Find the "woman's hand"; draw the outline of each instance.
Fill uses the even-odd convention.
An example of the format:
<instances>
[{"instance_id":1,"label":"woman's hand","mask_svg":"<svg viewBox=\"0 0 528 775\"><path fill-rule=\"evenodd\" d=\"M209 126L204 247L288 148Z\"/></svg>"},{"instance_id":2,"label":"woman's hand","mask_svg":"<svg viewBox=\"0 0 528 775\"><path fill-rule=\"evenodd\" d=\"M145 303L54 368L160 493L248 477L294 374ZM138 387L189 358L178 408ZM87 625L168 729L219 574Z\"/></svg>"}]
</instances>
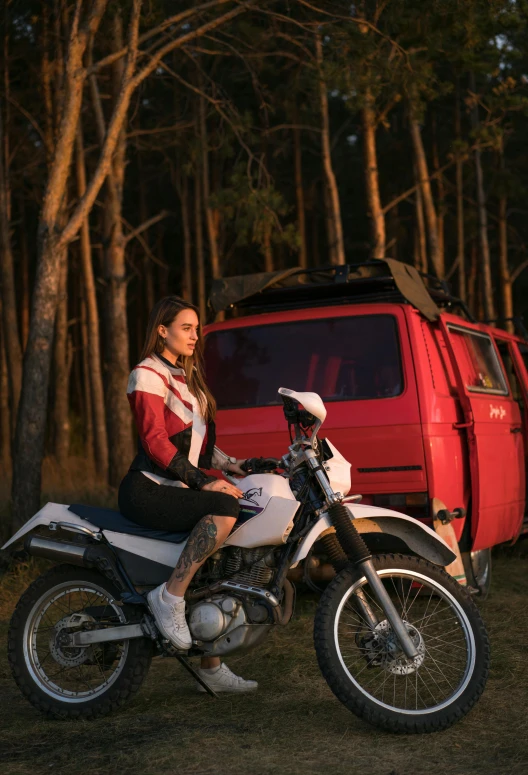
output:
<instances>
[{"instance_id":1,"label":"woman's hand","mask_svg":"<svg viewBox=\"0 0 528 775\"><path fill-rule=\"evenodd\" d=\"M202 487L202 491L208 491L219 492L230 495L238 499L243 497L243 492L238 488L226 480L221 480L219 479L215 481L207 483Z\"/></svg>"}]
</instances>

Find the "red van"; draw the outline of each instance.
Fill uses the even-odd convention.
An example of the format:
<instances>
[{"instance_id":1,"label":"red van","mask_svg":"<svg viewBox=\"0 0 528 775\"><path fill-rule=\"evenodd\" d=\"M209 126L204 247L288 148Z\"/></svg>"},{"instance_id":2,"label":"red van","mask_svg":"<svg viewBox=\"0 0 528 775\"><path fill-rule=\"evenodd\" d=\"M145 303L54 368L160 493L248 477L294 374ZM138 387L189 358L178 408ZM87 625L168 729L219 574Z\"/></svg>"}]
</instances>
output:
<instances>
[{"instance_id":1,"label":"red van","mask_svg":"<svg viewBox=\"0 0 528 775\"><path fill-rule=\"evenodd\" d=\"M516 540L528 527L525 515L526 446L528 442L528 340L486 324L475 322L463 304L438 284L427 288L414 268L390 259L316 270L292 270L218 280L210 301L214 312L229 318L206 327L205 357L208 382L218 402L217 429L224 448L237 457L282 455L289 444L277 391L280 386L319 393L328 408L324 432L352 464L352 491L362 493L364 502L399 510L431 524L435 504L460 517L452 522L470 584L487 592L491 573L491 546Z\"/></svg>"}]
</instances>

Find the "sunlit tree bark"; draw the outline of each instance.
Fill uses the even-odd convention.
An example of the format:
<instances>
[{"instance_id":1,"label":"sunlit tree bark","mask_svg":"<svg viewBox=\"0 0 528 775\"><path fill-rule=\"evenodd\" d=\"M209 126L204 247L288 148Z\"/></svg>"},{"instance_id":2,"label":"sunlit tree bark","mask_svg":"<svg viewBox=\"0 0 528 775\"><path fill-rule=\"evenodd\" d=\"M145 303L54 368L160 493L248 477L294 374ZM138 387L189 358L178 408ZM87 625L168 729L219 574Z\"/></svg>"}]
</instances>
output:
<instances>
[{"instance_id":1,"label":"sunlit tree bark","mask_svg":"<svg viewBox=\"0 0 528 775\"><path fill-rule=\"evenodd\" d=\"M481 153L477 139L474 151L474 156L476 183L477 211L478 215L478 227L483 290L484 316L489 320L495 319L496 315L493 294L493 287L491 271L491 260L488 233L488 220ZM471 119L474 132L478 132L479 124L478 104L475 100L471 110ZM476 90L474 73L470 77L470 88L475 96Z\"/></svg>"},{"instance_id":2,"label":"sunlit tree bark","mask_svg":"<svg viewBox=\"0 0 528 775\"><path fill-rule=\"evenodd\" d=\"M372 258L381 258L385 257L386 243L386 237L385 218L381 203L379 184L379 179L376 144L376 115L370 90L367 90L362 111L363 141L366 190L372 237Z\"/></svg>"},{"instance_id":3,"label":"sunlit tree bark","mask_svg":"<svg viewBox=\"0 0 528 775\"><path fill-rule=\"evenodd\" d=\"M321 121L321 149L324 175L328 193L329 217L332 223L332 234L328 235L330 250L331 263L340 265L346 262L345 255L339 195L331 157L331 149L327 86L324 79L323 68L324 60L321 36L317 33L315 37L316 55L318 70L318 84Z\"/></svg>"}]
</instances>

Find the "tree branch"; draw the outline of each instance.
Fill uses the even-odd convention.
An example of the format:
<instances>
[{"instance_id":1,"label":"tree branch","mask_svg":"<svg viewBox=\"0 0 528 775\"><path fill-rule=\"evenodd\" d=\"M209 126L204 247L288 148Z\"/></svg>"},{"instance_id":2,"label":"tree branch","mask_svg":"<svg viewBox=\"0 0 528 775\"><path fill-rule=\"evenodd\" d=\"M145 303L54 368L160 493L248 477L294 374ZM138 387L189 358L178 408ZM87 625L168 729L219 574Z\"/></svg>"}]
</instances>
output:
<instances>
[{"instance_id":1,"label":"tree branch","mask_svg":"<svg viewBox=\"0 0 528 775\"><path fill-rule=\"evenodd\" d=\"M140 45L151 38L163 32L172 25L179 25L202 12L223 5L233 0L212 0L212 1L186 10L170 17L156 27L140 36L137 43ZM128 50L128 46L117 52L114 52L100 60L89 68L88 74L96 73L101 69L113 63L127 54Z\"/></svg>"},{"instance_id":2,"label":"tree branch","mask_svg":"<svg viewBox=\"0 0 528 775\"><path fill-rule=\"evenodd\" d=\"M120 89L115 108L108 127L97 167L83 197L81 198L59 238L59 245L66 245L74 239L84 219L90 210L108 173L134 88L134 80L132 76L135 66L138 48L138 31L142 0L133 0L133 5L129 27L129 41L127 58Z\"/></svg>"},{"instance_id":3,"label":"tree branch","mask_svg":"<svg viewBox=\"0 0 528 775\"><path fill-rule=\"evenodd\" d=\"M160 63L164 56L169 53L184 46L193 40L202 36L250 9L252 6L252 2L244 2L234 9L190 32L168 43L160 49L151 58L150 62L140 70L133 79L134 89L146 78L151 74ZM217 4L227 0L216 0Z\"/></svg>"},{"instance_id":4,"label":"tree branch","mask_svg":"<svg viewBox=\"0 0 528 775\"><path fill-rule=\"evenodd\" d=\"M6 97L10 103L26 118L33 127L39 135L43 142L45 147L47 146L47 140L43 132L38 123L31 114L10 95ZM4 99L6 96L4 93Z\"/></svg>"},{"instance_id":5,"label":"tree branch","mask_svg":"<svg viewBox=\"0 0 528 775\"><path fill-rule=\"evenodd\" d=\"M151 135L166 132L172 132L193 127L195 123L192 121L182 121L170 126L157 127L150 129L137 129L127 133L127 139L130 138L147 135Z\"/></svg>"},{"instance_id":6,"label":"tree branch","mask_svg":"<svg viewBox=\"0 0 528 775\"><path fill-rule=\"evenodd\" d=\"M126 236L124 240L125 244L127 244L133 239L137 237L152 226L165 218L170 214L168 210L164 210L156 215L148 219L134 229L128 234Z\"/></svg>"},{"instance_id":7,"label":"tree branch","mask_svg":"<svg viewBox=\"0 0 528 775\"><path fill-rule=\"evenodd\" d=\"M420 186L420 181L412 187L408 189L385 206L381 212L385 215L390 210L402 201L410 197ZM456 159L452 159L452 160L429 176L428 180L430 181L442 175L444 171L456 163Z\"/></svg>"},{"instance_id":8,"label":"tree branch","mask_svg":"<svg viewBox=\"0 0 528 775\"><path fill-rule=\"evenodd\" d=\"M320 133L322 131L320 127L316 127L308 125L286 124L280 124L269 128L262 130L262 134L265 135L271 134L271 133L285 129L292 129L303 130Z\"/></svg>"},{"instance_id":9,"label":"tree branch","mask_svg":"<svg viewBox=\"0 0 528 775\"><path fill-rule=\"evenodd\" d=\"M513 285L523 271L527 268L528 268L528 259L527 259L518 266L510 275L511 284Z\"/></svg>"}]
</instances>

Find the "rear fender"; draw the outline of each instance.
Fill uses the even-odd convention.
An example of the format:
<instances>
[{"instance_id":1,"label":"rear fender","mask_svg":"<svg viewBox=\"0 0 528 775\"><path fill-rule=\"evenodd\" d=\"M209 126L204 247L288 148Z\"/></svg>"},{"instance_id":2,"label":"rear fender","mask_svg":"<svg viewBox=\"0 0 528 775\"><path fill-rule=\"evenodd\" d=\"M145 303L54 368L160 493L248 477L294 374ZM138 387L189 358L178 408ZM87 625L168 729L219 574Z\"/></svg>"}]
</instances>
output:
<instances>
[{"instance_id":1,"label":"rear fender","mask_svg":"<svg viewBox=\"0 0 528 775\"><path fill-rule=\"evenodd\" d=\"M22 526L0 549L4 550L11 546L39 527L48 525L52 522L67 522L71 524L75 524L91 530L96 533L100 532L99 528L93 525L88 521L81 518L70 511L68 505L60 504L49 502Z\"/></svg>"},{"instance_id":2,"label":"rear fender","mask_svg":"<svg viewBox=\"0 0 528 775\"><path fill-rule=\"evenodd\" d=\"M448 565L455 559L455 555L444 540L435 533L432 529L411 517L391 510L366 505L354 504L353 508L347 507L350 512L351 519L359 533L365 535L382 533L396 538L404 542L411 552L433 563L444 567ZM313 545L325 530L332 528L329 516L325 513L313 526L302 542L293 558L292 568L305 558Z\"/></svg>"}]
</instances>

